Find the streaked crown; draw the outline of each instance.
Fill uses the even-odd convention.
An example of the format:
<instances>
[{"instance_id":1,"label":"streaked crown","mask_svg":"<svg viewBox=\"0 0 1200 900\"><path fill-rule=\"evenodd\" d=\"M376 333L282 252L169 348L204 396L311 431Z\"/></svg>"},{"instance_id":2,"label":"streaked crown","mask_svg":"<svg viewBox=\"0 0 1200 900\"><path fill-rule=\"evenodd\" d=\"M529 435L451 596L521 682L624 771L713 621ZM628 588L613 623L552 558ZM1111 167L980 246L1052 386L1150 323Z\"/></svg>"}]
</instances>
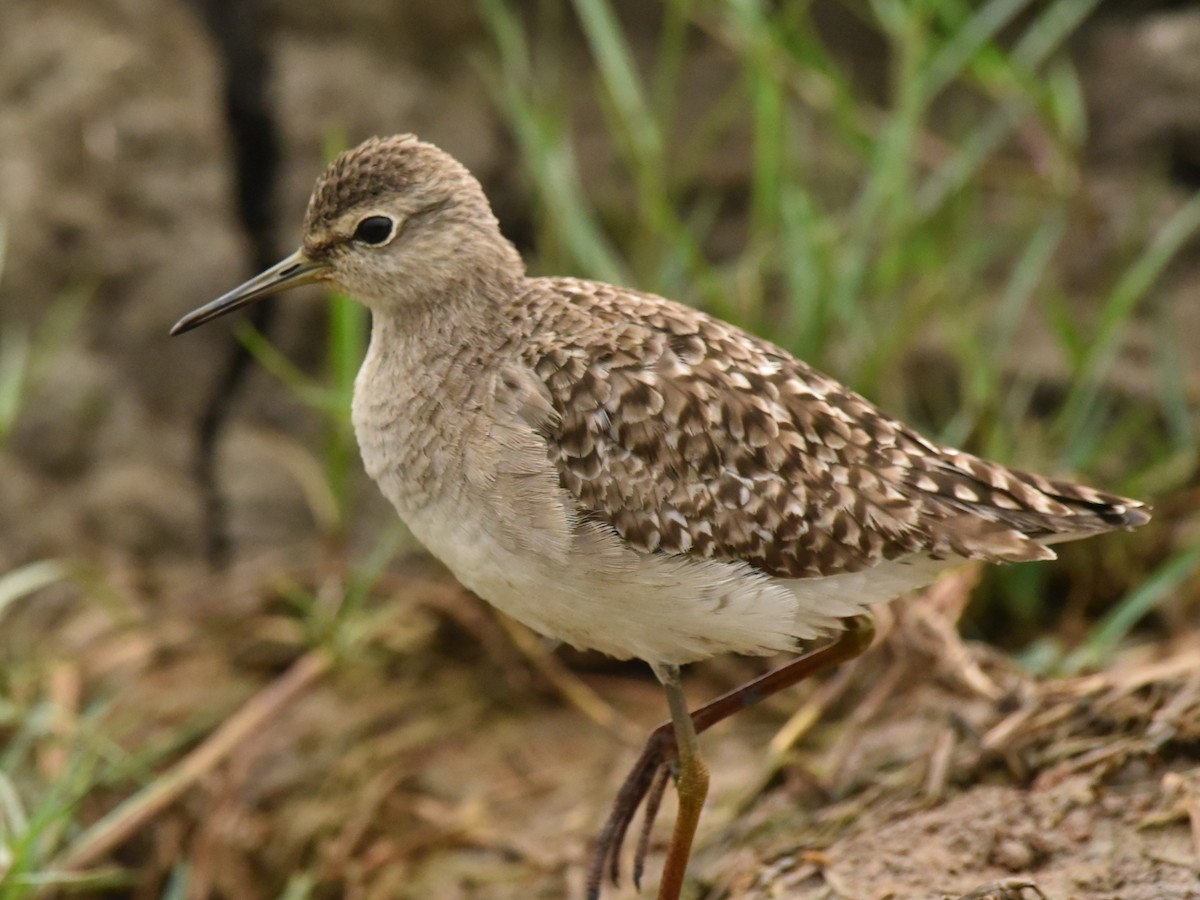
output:
<instances>
[{"instance_id":1,"label":"streaked crown","mask_svg":"<svg viewBox=\"0 0 1200 900\"><path fill-rule=\"evenodd\" d=\"M350 210L397 198L407 201L404 205L414 209L448 198L487 205L477 181L457 160L434 145L423 142L410 134L382 138L374 137L339 155L319 178L308 205L304 225L305 234L310 234L329 227Z\"/></svg>"}]
</instances>

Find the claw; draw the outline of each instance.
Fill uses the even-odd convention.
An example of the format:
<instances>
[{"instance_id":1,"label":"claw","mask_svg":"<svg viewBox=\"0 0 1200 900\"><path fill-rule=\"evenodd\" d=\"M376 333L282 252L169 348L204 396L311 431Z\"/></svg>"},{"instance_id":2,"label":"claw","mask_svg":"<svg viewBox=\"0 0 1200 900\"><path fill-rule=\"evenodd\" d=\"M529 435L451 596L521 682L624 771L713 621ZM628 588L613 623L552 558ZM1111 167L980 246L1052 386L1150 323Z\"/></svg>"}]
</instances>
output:
<instances>
[{"instance_id":1,"label":"claw","mask_svg":"<svg viewBox=\"0 0 1200 900\"><path fill-rule=\"evenodd\" d=\"M642 752L622 784L598 839L587 883L587 900L599 900L602 883L606 873L614 886L619 884L621 851L630 826L639 808L646 802L646 817L639 840L634 862L634 882L639 887L651 829L667 784L669 772L667 765L676 753L672 723L668 721L657 726L647 740Z\"/></svg>"},{"instance_id":2,"label":"claw","mask_svg":"<svg viewBox=\"0 0 1200 900\"><path fill-rule=\"evenodd\" d=\"M645 811L641 831L635 852L633 866L633 879L635 887L640 890L645 860L653 827L668 783L672 774L670 768L664 765L659 765L645 801Z\"/></svg>"}]
</instances>

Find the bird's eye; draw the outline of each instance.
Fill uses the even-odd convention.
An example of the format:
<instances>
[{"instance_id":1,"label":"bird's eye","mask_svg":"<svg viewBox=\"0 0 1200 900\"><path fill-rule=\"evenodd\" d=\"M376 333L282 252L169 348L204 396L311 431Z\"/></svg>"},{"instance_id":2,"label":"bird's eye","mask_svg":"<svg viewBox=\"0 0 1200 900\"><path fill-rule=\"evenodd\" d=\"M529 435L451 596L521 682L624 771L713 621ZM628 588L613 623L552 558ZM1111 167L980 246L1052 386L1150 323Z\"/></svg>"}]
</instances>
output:
<instances>
[{"instance_id":1,"label":"bird's eye","mask_svg":"<svg viewBox=\"0 0 1200 900\"><path fill-rule=\"evenodd\" d=\"M355 241L370 245L380 245L386 242L393 236L395 224L391 218L381 215L373 215L365 218L358 223L353 235Z\"/></svg>"}]
</instances>

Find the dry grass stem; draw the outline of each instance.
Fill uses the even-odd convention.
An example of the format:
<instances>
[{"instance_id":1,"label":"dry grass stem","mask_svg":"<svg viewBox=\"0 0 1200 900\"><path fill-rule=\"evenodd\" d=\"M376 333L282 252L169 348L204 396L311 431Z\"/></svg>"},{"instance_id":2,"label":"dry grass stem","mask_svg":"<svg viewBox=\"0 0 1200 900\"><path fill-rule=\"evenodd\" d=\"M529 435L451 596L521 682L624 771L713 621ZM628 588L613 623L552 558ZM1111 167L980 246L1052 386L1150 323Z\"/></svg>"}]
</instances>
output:
<instances>
[{"instance_id":1,"label":"dry grass stem","mask_svg":"<svg viewBox=\"0 0 1200 900\"><path fill-rule=\"evenodd\" d=\"M319 679L330 667L330 659L325 653L313 651L300 658L279 678L252 697L203 743L148 786L131 797L83 833L55 867L65 871L78 871L95 864L170 806L185 792L227 758L229 754Z\"/></svg>"}]
</instances>

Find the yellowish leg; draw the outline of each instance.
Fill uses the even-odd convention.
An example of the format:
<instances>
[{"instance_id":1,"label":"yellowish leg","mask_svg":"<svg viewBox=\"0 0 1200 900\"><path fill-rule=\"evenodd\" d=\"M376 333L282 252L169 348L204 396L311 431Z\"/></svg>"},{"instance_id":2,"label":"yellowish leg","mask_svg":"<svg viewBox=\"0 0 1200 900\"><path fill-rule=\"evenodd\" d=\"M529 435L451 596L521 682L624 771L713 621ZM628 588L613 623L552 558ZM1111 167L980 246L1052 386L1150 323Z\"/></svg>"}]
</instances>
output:
<instances>
[{"instance_id":1,"label":"yellowish leg","mask_svg":"<svg viewBox=\"0 0 1200 900\"><path fill-rule=\"evenodd\" d=\"M677 779L678 811L666 858L658 895L659 900L679 900L695 834L709 787L709 773L700 753L696 730L681 686L679 669L675 665L656 668L665 688L676 740L678 767Z\"/></svg>"},{"instance_id":2,"label":"yellowish leg","mask_svg":"<svg viewBox=\"0 0 1200 900\"><path fill-rule=\"evenodd\" d=\"M648 804L634 863L634 881L639 884L642 867L664 782L658 774L676 756L678 760L678 789L680 809L670 845L659 895L660 900L675 900L679 897L699 816L708 789L708 774L698 751L696 735L733 714L811 676L858 656L869 646L875 633L873 623L866 615L848 621L845 633L838 639L713 700L688 715L677 667L655 666L655 672L665 686L672 718L660 724L650 735L639 758L619 790L613 809L601 832L587 882L587 900L599 900L606 870L614 885L618 882L620 851L629 826L644 799Z\"/></svg>"}]
</instances>

